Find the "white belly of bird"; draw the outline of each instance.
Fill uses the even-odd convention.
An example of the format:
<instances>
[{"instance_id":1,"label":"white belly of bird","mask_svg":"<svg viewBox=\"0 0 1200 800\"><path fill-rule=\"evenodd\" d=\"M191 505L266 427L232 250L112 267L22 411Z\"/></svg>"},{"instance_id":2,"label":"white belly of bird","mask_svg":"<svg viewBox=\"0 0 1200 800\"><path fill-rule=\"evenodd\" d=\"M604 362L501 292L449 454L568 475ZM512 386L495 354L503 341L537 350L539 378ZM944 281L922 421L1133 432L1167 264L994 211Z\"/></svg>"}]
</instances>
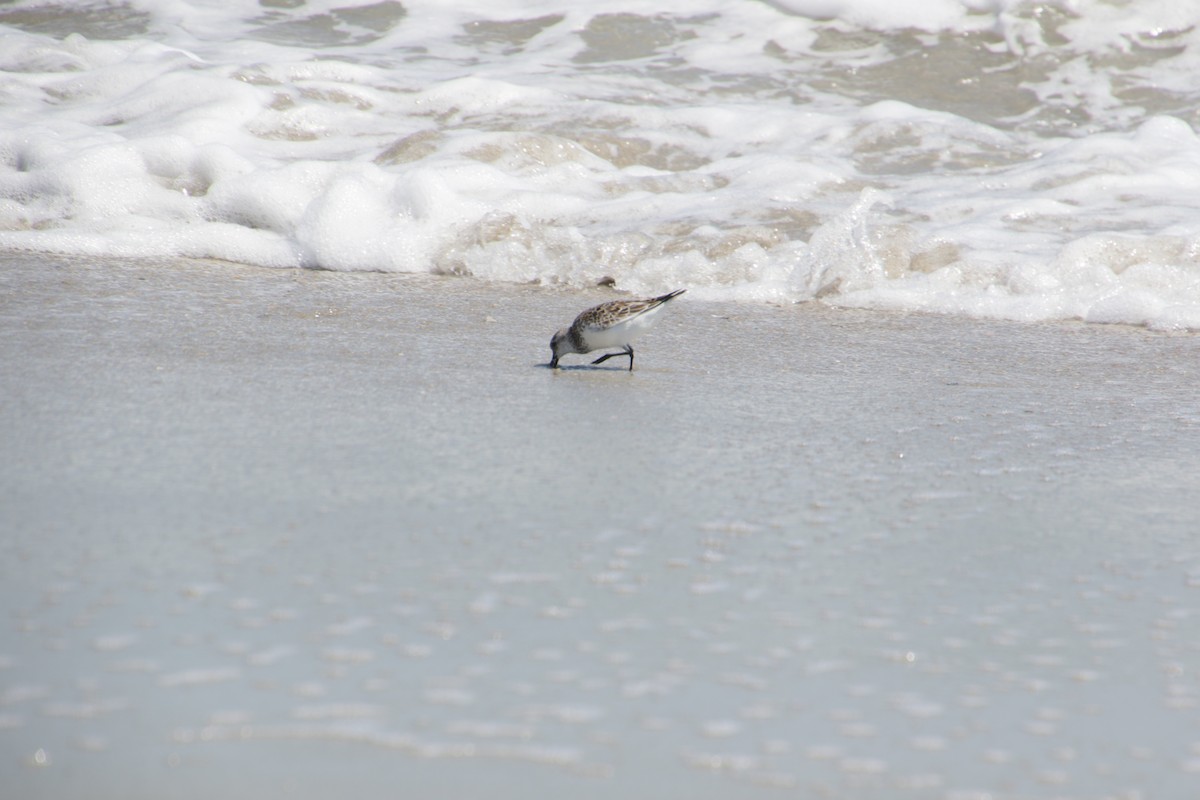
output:
<instances>
[{"instance_id":1,"label":"white belly of bird","mask_svg":"<svg viewBox=\"0 0 1200 800\"><path fill-rule=\"evenodd\" d=\"M664 307L661 305L653 309L631 319L613 325L605 329L588 329L585 334L588 346L593 350L622 347L628 344L652 326L654 319Z\"/></svg>"}]
</instances>

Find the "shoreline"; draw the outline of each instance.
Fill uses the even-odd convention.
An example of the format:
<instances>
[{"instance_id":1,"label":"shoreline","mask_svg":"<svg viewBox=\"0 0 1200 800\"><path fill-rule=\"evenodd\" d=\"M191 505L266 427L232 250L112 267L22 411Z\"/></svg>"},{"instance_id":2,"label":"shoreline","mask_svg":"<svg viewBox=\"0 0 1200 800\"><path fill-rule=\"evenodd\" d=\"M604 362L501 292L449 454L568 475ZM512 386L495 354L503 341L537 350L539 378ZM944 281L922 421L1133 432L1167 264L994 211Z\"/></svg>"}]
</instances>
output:
<instances>
[{"instance_id":1,"label":"shoreline","mask_svg":"<svg viewBox=\"0 0 1200 800\"><path fill-rule=\"evenodd\" d=\"M1193 542L1200 525L1200 336L1084 323L1021 323L807 307L677 301L639 344L636 368L545 370L550 334L611 291L566 291L429 276L293 271L187 262L135 263L0 255L0 527L5 533L0 595L11 616L0 634L0 747L21 796L210 797L235 770L262 791L289 781L296 797L317 797L350 780L361 797L389 797L399 786L442 785L457 796L524 796L531 785L574 797L777 796L779 788L857 797L925 797L986 790L994 797L1182 792L1196 776L1198 684L1183 666L1200 658L1200 559ZM53 759L45 768L29 760L41 748Z\"/></svg>"}]
</instances>

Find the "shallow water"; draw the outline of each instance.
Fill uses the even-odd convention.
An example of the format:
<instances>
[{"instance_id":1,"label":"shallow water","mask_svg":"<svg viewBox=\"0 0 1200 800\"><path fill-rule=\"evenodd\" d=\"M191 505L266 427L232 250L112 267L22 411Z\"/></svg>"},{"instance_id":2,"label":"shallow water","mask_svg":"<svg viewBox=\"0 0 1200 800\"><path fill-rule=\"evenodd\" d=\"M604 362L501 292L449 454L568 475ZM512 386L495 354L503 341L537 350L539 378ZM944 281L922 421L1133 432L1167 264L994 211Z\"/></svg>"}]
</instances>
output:
<instances>
[{"instance_id":1,"label":"shallow water","mask_svg":"<svg viewBox=\"0 0 1200 800\"><path fill-rule=\"evenodd\" d=\"M598 10L582 2L256 2L61 3L19 0L0 7L0 250L129 257L197 257L268 266L472 275L490 281L588 287L607 277L621 289L652 294L687 285L699 299L810 300L828 304L1024 320L1077 319L1175 329L1200 329L1200 144L1195 136L1200 82L1195 2L1084 0L1031 4L1015 0L622 2Z\"/></svg>"},{"instance_id":2,"label":"shallow water","mask_svg":"<svg viewBox=\"0 0 1200 800\"><path fill-rule=\"evenodd\" d=\"M458 278L251 269L224 264L17 259L0 268L0 531L0 754L7 791L18 797L207 797L237 793L453 796L691 797L776 796L991 798L1186 796L1200 772L1197 726L1200 594L1197 338L1109 326L997 323L824 308L678 301L638 346L637 369L544 369L549 334L606 292L499 286Z\"/></svg>"}]
</instances>

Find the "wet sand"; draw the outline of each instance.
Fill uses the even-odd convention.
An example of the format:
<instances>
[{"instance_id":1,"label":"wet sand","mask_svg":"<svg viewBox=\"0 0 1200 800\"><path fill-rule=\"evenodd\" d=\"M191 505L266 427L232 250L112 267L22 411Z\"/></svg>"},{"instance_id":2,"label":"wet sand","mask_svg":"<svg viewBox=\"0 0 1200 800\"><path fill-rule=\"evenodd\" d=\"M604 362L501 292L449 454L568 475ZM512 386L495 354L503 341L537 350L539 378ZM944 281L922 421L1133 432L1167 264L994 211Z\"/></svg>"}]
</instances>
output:
<instances>
[{"instance_id":1,"label":"wet sand","mask_svg":"<svg viewBox=\"0 0 1200 800\"><path fill-rule=\"evenodd\" d=\"M185 798L259 794L317 798L348 790L360 797L784 797L1184 797L1200 775L1200 545L1200 337L1077 324L1022 325L917 315L712 303L685 294L640 343L633 374L617 358L594 370L578 355L546 370L550 334L607 293L479 284L469 279L265 270L227 264L95 262L7 254L0 261L0 453L0 773L16 797Z\"/></svg>"}]
</instances>

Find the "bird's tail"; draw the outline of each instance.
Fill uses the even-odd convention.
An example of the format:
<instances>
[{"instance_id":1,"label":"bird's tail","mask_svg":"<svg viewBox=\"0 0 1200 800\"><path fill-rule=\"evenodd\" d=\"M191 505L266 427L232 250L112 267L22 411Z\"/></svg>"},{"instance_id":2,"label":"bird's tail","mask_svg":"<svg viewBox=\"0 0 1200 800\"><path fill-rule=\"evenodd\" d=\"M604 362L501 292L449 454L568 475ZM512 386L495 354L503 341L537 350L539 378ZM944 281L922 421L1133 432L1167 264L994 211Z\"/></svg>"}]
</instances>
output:
<instances>
[{"instance_id":1,"label":"bird's tail","mask_svg":"<svg viewBox=\"0 0 1200 800\"><path fill-rule=\"evenodd\" d=\"M679 289L655 298L654 297L655 304L661 304L667 302L676 297L686 292L686 289Z\"/></svg>"}]
</instances>

